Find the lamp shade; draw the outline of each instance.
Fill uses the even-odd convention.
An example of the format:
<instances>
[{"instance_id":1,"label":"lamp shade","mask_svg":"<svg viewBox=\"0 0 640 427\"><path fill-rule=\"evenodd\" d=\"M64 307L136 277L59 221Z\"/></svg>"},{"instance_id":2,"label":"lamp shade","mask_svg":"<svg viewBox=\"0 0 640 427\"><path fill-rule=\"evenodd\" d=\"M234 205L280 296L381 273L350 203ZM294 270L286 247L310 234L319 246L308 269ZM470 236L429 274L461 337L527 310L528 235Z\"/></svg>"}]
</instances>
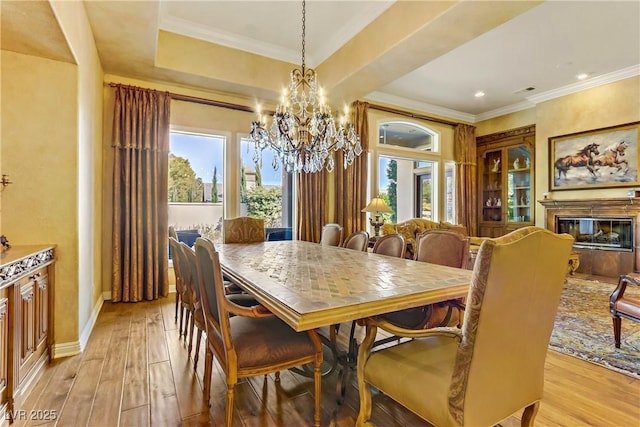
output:
<instances>
[{"instance_id":1,"label":"lamp shade","mask_svg":"<svg viewBox=\"0 0 640 427\"><path fill-rule=\"evenodd\" d=\"M385 213L392 213L393 211L386 203L383 199L379 198L373 198L370 202L361 212L369 212L374 213L378 212Z\"/></svg>"}]
</instances>

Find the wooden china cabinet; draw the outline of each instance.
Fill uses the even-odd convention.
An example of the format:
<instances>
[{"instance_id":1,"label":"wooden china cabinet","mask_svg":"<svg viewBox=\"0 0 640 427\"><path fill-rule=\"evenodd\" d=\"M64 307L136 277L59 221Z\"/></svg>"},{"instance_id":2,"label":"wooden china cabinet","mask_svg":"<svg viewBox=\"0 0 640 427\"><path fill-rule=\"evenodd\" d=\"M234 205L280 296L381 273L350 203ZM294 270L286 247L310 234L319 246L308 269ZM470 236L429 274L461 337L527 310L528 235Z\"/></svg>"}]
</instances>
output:
<instances>
[{"instance_id":1,"label":"wooden china cabinet","mask_svg":"<svg viewBox=\"0 0 640 427\"><path fill-rule=\"evenodd\" d=\"M478 235L482 237L498 237L521 227L534 224L534 204L535 194L534 190L535 124L507 131L478 137L476 140L478 161L478 198L479 226Z\"/></svg>"}]
</instances>

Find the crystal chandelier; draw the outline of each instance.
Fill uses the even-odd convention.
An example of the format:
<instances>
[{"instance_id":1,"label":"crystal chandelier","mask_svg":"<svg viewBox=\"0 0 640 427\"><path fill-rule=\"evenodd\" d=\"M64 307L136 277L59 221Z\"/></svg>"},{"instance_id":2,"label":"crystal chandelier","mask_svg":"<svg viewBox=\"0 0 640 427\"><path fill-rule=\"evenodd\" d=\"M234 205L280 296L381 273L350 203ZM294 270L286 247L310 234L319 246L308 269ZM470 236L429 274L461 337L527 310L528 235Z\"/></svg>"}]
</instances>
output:
<instances>
[{"instance_id":1,"label":"crystal chandelier","mask_svg":"<svg viewBox=\"0 0 640 427\"><path fill-rule=\"evenodd\" d=\"M305 0L302 0L302 55L301 68L292 70L288 89L284 94L272 118L271 130L269 131L258 110L258 120L252 122L249 139L254 143L255 150L253 161L262 164L262 151L268 147L275 152L272 165L276 171L281 163L287 173L296 172L315 173L325 169L331 173L335 166L333 151L343 151L343 164L344 168L352 164L356 156L363 152L359 138L352 124L345 124L346 118L342 118L338 128L332 114L330 107L324 103L324 98L318 86L314 69L305 67Z\"/></svg>"}]
</instances>

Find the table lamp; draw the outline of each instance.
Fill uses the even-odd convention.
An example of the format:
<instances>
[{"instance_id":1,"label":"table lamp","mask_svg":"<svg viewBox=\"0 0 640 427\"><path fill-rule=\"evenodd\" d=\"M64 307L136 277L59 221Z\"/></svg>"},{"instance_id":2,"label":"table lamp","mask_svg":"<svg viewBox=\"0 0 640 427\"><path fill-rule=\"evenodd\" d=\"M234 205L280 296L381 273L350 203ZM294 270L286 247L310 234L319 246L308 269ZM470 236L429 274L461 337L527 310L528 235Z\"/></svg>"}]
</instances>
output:
<instances>
[{"instance_id":1,"label":"table lamp","mask_svg":"<svg viewBox=\"0 0 640 427\"><path fill-rule=\"evenodd\" d=\"M367 212L372 213L373 217L369 218L371 224L374 228L374 238L380 237L379 236L380 227L384 224L384 220L381 215L381 213L392 213L393 211L386 203L383 199L377 197L372 199L368 205L361 212Z\"/></svg>"}]
</instances>

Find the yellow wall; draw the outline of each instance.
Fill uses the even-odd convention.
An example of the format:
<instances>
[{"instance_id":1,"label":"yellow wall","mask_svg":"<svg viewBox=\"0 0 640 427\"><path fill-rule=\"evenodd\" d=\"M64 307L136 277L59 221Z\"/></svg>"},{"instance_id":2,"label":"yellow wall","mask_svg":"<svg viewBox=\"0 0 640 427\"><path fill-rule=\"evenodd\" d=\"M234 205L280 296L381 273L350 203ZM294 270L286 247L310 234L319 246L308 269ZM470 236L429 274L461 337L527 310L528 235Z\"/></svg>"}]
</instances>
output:
<instances>
[{"instance_id":1,"label":"yellow wall","mask_svg":"<svg viewBox=\"0 0 640 427\"><path fill-rule=\"evenodd\" d=\"M79 2L51 2L51 6L56 16L78 65L77 70L78 95L76 101L78 112L76 123L78 134L76 148L78 157L76 175L77 188L78 254L78 287L77 291L78 307L78 331L81 348L88 339L102 302L100 275L101 246L98 238L101 232L101 196L102 179L100 146L102 139L102 89L103 73L93 36L83 4Z\"/></svg>"},{"instance_id":2,"label":"yellow wall","mask_svg":"<svg viewBox=\"0 0 640 427\"><path fill-rule=\"evenodd\" d=\"M21 244L56 243L55 308L55 336L54 357L77 354L86 343L101 305L100 261L101 201L96 195L101 193L101 158L102 122L102 69L82 2L51 2L51 7L77 63L73 64L2 51L2 147L2 172L10 175L15 184L3 192L2 232L6 234L14 245Z\"/></svg>"},{"instance_id":3,"label":"yellow wall","mask_svg":"<svg viewBox=\"0 0 640 427\"><path fill-rule=\"evenodd\" d=\"M549 192L549 145L548 138L552 137L633 122L640 120L640 77L633 77L540 103L535 108L477 123L477 135L484 135L535 123L536 127L535 180L535 199L540 200L545 192ZM629 187L589 190L555 191L550 193L550 197L556 199L574 199L620 197L625 197ZM544 208L537 203L535 215L536 225L545 226Z\"/></svg>"},{"instance_id":4,"label":"yellow wall","mask_svg":"<svg viewBox=\"0 0 640 427\"><path fill-rule=\"evenodd\" d=\"M55 285L55 342L74 342L78 340L78 178L78 154L77 150L78 132L78 71L75 65L1 50L2 105L2 172L8 174L14 183L3 190L2 230L13 245L44 243L56 244Z\"/></svg>"}]
</instances>

